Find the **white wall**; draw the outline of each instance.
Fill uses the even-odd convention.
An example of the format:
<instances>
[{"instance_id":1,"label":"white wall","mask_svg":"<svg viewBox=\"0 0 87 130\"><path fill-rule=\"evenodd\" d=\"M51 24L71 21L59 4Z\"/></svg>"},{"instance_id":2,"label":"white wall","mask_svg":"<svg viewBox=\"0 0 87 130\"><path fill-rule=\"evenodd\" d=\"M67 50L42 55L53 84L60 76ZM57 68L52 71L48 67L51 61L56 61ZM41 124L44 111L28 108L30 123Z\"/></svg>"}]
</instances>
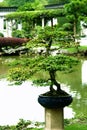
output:
<instances>
[{"instance_id":1,"label":"white wall","mask_svg":"<svg viewBox=\"0 0 87 130\"><path fill-rule=\"evenodd\" d=\"M11 36L12 32L12 28L13 26L11 21L6 21L6 29L4 28L4 24L5 16L10 13L12 12L0 12L0 32L4 34L4 37L11 37L12 35ZM21 30L22 26L21 24L18 24L18 30Z\"/></svg>"}]
</instances>

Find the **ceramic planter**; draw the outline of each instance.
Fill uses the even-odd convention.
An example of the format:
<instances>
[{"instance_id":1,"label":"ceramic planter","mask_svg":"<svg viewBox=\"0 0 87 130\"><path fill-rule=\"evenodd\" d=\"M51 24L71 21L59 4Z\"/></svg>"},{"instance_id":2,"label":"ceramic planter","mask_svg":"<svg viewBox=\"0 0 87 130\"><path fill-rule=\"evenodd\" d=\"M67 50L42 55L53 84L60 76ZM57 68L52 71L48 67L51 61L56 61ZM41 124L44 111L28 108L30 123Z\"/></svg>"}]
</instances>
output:
<instances>
[{"instance_id":1,"label":"ceramic planter","mask_svg":"<svg viewBox=\"0 0 87 130\"><path fill-rule=\"evenodd\" d=\"M73 100L73 99L71 95L61 96L44 96L42 93L40 96L39 94L38 101L40 104L41 105L46 108L62 108L71 104Z\"/></svg>"}]
</instances>

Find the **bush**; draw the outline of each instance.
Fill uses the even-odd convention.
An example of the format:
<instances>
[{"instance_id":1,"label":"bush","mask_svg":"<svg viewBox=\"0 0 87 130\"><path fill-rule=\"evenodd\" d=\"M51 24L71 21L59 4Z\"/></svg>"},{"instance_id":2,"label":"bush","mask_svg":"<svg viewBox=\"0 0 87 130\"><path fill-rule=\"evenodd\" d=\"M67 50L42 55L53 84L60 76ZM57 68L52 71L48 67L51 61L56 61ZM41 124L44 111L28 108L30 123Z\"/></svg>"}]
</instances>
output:
<instances>
[{"instance_id":1,"label":"bush","mask_svg":"<svg viewBox=\"0 0 87 130\"><path fill-rule=\"evenodd\" d=\"M4 37L4 34L0 32L0 37Z\"/></svg>"},{"instance_id":2,"label":"bush","mask_svg":"<svg viewBox=\"0 0 87 130\"><path fill-rule=\"evenodd\" d=\"M15 125L9 126L11 125L1 126L0 125L0 130L43 130L44 124L43 122L32 122L29 120L25 121L27 120L20 119L18 123ZM39 127L40 127L40 128L39 129Z\"/></svg>"},{"instance_id":3,"label":"bush","mask_svg":"<svg viewBox=\"0 0 87 130\"><path fill-rule=\"evenodd\" d=\"M0 38L0 47L4 47L11 46L11 47L20 46L24 43L28 42L29 40L30 39L18 38L13 38L7 37L9 38L4 37L6 38Z\"/></svg>"},{"instance_id":4,"label":"bush","mask_svg":"<svg viewBox=\"0 0 87 130\"><path fill-rule=\"evenodd\" d=\"M24 31L22 30L15 30L12 32L12 36L15 37L20 38L24 38L25 36L24 35Z\"/></svg>"}]
</instances>

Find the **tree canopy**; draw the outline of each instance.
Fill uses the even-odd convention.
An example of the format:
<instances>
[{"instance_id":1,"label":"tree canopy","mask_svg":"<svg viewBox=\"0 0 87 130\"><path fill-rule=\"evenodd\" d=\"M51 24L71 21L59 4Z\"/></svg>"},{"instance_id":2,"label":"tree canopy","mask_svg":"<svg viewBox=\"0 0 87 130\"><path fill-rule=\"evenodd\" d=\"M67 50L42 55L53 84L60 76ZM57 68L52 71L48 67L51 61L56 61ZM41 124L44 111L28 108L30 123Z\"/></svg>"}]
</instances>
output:
<instances>
[{"instance_id":1,"label":"tree canopy","mask_svg":"<svg viewBox=\"0 0 87 130\"><path fill-rule=\"evenodd\" d=\"M25 4L27 2L34 2L36 0L19 0L21 1L15 0L5 0L3 1L6 5L11 6L17 6L18 7Z\"/></svg>"},{"instance_id":2,"label":"tree canopy","mask_svg":"<svg viewBox=\"0 0 87 130\"><path fill-rule=\"evenodd\" d=\"M21 1L15 0L3 0L3 3L6 5L11 6L15 6L19 7L24 5L26 3L35 3L37 5L38 4L44 5L47 4L58 4L59 3L60 4L69 2L71 0L19 0ZM39 6L40 5L38 5L38 6Z\"/></svg>"},{"instance_id":3,"label":"tree canopy","mask_svg":"<svg viewBox=\"0 0 87 130\"><path fill-rule=\"evenodd\" d=\"M19 0L21 1L15 0L5 0L1 3L3 3L7 6L14 6L18 7L22 6L26 3L33 3L37 5L38 4L42 4L42 5L47 3L47 0Z\"/></svg>"},{"instance_id":4,"label":"tree canopy","mask_svg":"<svg viewBox=\"0 0 87 130\"><path fill-rule=\"evenodd\" d=\"M69 2L71 0L48 0L48 4L63 4Z\"/></svg>"}]
</instances>

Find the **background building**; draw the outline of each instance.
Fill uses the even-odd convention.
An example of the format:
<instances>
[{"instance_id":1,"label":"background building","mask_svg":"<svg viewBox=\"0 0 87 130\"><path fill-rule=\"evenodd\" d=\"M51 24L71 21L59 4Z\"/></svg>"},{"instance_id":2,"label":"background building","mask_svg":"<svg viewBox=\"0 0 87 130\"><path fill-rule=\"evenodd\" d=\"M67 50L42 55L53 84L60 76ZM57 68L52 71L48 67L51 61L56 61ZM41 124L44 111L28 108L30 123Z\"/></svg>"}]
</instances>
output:
<instances>
[{"instance_id":1,"label":"background building","mask_svg":"<svg viewBox=\"0 0 87 130\"><path fill-rule=\"evenodd\" d=\"M17 7L0 7L0 34L1 32L4 36L5 37L11 37L12 31L12 27L16 26L15 22L16 24L16 21L14 20L10 21L12 20L8 21L7 21L5 17L7 14L15 12L17 9ZM21 29L20 25L19 27L18 25L17 28Z\"/></svg>"}]
</instances>

